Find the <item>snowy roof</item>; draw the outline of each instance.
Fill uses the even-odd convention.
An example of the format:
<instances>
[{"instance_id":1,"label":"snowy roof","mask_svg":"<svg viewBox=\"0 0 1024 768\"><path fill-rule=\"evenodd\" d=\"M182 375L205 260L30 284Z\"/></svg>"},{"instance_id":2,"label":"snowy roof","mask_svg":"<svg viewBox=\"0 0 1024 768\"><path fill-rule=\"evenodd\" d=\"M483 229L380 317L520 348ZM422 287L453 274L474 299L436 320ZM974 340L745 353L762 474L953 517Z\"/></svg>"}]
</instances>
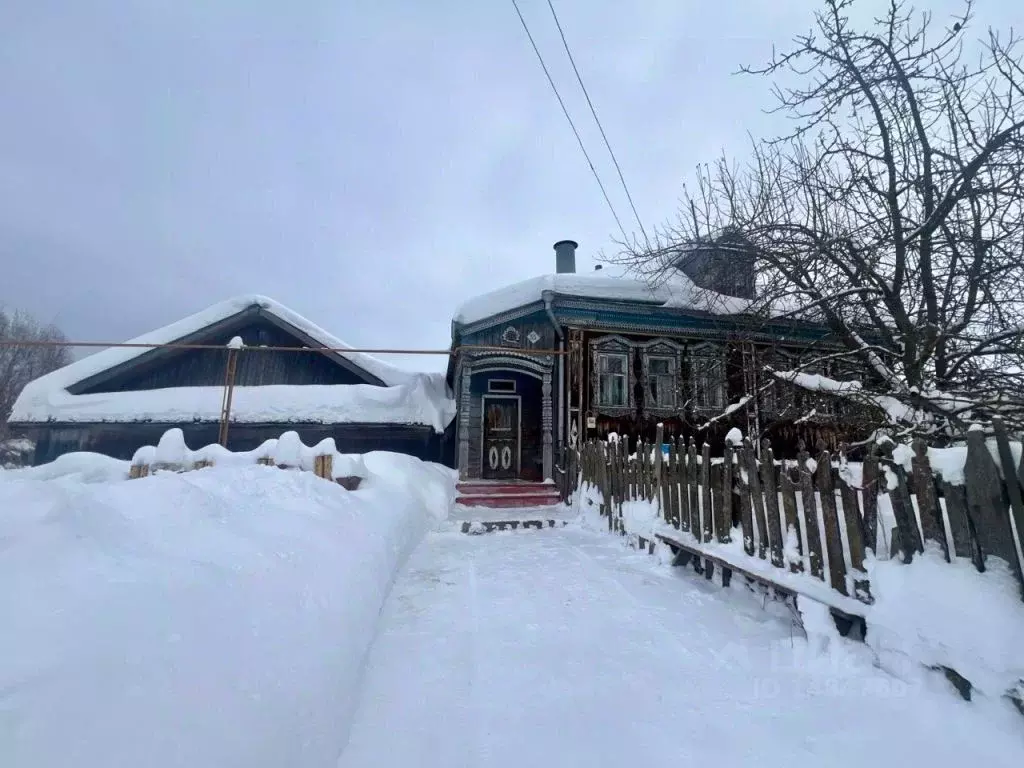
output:
<instances>
[{"instance_id":1,"label":"snowy roof","mask_svg":"<svg viewBox=\"0 0 1024 768\"><path fill-rule=\"evenodd\" d=\"M384 382L386 389L367 385L237 387L232 417L240 421L314 421L384 423L422 423L434 425L451 410L441 374L418 373L399 369L365 353L342 351L335 353ZM211 394L222 391L217 387L190 387L130 392L73 395L67 390L91 377L145 355L151 347L115 347L101 351L28 383L15 403L10 418L11 422L68 421L182 421L219 419L219 394L215 394L215 414L207 402ZM274 300L260 295L244 295L224 301L176 322L130 340L130 344L170 344L255 306L303 333L317 344L340 351L351 346ZM425 402L401 405L401 397L424 398ZM244 393L246 389L263 390L259 395ZM397 387L405 393L382 394ZM314 388L320 400L312 403ZM296 394L298 390L311 392L309 396Z\"/></svg>"},{"instance_id":2,"label":"snowy roof","mask_svg":"<svg viewBox=\"0 0 1024 768\"><path fill-rule=\"evenodd\" d=\"M666 307L694 309L721 314L741 313L749 304L746 300L721 295L697 287L691 280L681 273L655 284L641 279L591 274L560 273L539 276L492 291L469 300L458 309L454 318L457 323L470 324L542 300L543 291L551 291L560 295L651 304Z\"/></svg>"},{"instance_id":3,"label":"snowy roof","mask_svg":"<svg viewBox=\"0 0 1024 768\"><path fill-rule=\"evenodd\" d=\"M423 375L418 382L389 387L362 384L352 385L286 385L240 386L234 388L231 412L232 423L413 424L431 426L440 434L455 416L454 402L447 398L440 376ZM51 419L62 423L145 422L168 423L216 422L220 419L223 387L198 386L78 395L59 390L19 399L13 420L23 422L44 422Z\"/></svg>"}]
</instances>

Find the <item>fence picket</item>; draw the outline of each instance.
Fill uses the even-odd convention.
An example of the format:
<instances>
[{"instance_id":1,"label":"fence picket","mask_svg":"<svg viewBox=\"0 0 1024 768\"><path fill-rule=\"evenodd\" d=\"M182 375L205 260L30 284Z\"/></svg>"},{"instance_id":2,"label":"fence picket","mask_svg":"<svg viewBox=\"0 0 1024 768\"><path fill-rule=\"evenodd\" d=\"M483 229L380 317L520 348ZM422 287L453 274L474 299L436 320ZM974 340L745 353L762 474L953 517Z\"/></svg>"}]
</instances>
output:
<instances>
[{"instance_id":1,"label":"fence picket","mask_svg":"<svg viewBox=\"0 0 1024 768\"><path fill-rule=\"evenodd\" d=\"M712 499L710 467L711 469L710 446L705 442L702 447L701 458L701 472L700 476L703 511L702 518L702 541L709 542L713 540L714 522L714 508Z\"/></svg>"},{"instance_id":2,"label":"fence picket","mask_svg":"<svg viewBox=\"0 0 1024 768\"><path fill-rule=\"evenodd\" d=\"M952 547L951 556L971 558L976 548L973 544L967 512L967 495L965 486L955 486L942 479L940 486L945 503L946 511L950 526L952 538Z\"/></svg>"},{"instance_id":3,"label":"fence picket","mask_svg":"<svg viewBox=\"0 0 1024 768\"><path fill-rule=\"evenodd\" d=\"M839 446L842 470L833 467L831 454L820 440L815 465L801 440L796 467L781 463L777 470L771 443L763 440L759 459L749 439L740 448L726 445L720 462L712 459L710 445L704 442L698 455L695 439L665 438L659 425L654 443L638 439L631 454L628 435L610 443L594 438L572 450L558 449L566 488L581 491L581 482L601 491L600 514L607 514L609 528L624 534L623 503L643 499L657 504L667 525L691 533L699 543L730 541L734 514L742 531L744 553L798 573L803 570L805 552L812 576L827 581L834 590L869 603L873 599L864 566L866 550L877 546L879 492L889 495L897 526L893 531L893 553L901 552L907 563L929 540L942 546L948 558L969 556L979 570L985 570L985 557L1000 557L1016 568L1024 588L1024 562L1018 560L1013 530L1018 516L1024 528L1024 458L1017 462L1004 427L997 423L995 443L987 443L982 431L969 432L964 485L952 485L933 471L924 441L914 441L911 463L913 498L905 467L894 460L891 444L882 443L865 456L860 488L847 470L846 445ZM690 552L696 571L710 578L713 567L701 549ZM316 456L312 470L321 477L332 477L331 456ZM150 467L131 467L131 477L144 476ZM787 549L794 546L799 557L787 561ZM827 580L824 573L825 553L829 564Z\"/></svg>"},{"instance_id":4,"label":"fence picket","mask_svg":"<svg viewBox=\"0 0 1024 768\"><path fill-rule=\"evenodd\" d=\"M997 444L997 449L1009 503L1008 518L1011 514L1017 530L1020 548L1024 551L1024 501L1018 468L1014 463L1010 443L1002 419L997 417L992 420ZM1016 559L1010 561L1015 568L1022 587L1024 587L1024 564L1019 553ZM1012 526L1009 531L1009 536L1013 538ZM1024 450L1022 450L1022 462L1024 462Z\"/></svg>"},{"instance_id":5,"label":"fence picket","mask_svg":"<svg viewBox=\"0 0 1024 768\"><path fill-rule=\"evenodd\" d=\"M731 542L731 531L733 523L733 506L734 502L733 489L733 448L727 444L724 450L723 457L721 487L721 512L716 518L716 537L719 542L726 543Z\"/></svg>"},{"instance_id":6,"label":"fence picket","mask_svg":"<svg viewBox=\"0 0 1024 768\"><path fill-rule=\"evenodd\" d=\"M913 441L912 471L918 511L924 540L939 543L948 562L950 559L949 548L946 538L942 515L938 502L936 486L924 441L919 438Z\"/></svg>"},{"instance_id":7,"label":"fence picket","mask_svg":"<svg viewBox=\"0 0 1024 768\"><path fill-rule=\"evenodd\" d=\"M813 576L824 580L823 556L818 519L818 505L816 501L813 483L813 477L808 464L810 457L802 440L799 442L798 463L798 469L800 481L801 503L804 511L805 523L805 535L811 572Z\"/></svg>"},{"instance_id":8,"label":"fence picket","mask_svg":"<svg viewBox=\"0 0 1024 768\"><path fill-rule=\"evenodd\" d=\"M877 551L878 508L879 474L879 465L877 456L872 447L864 459L862 469L862 487L861 492L863 507L863 513L862 517L865 547L873 552Z\"/></svg>"},{"instance_id":9,"label":"fence picket","mask_svg":"<svg viewBox=\"0 0 1024 768\"><path fill-rule=\"evenodd\" d=\"M737 457L737 463L734 467L736 485L739 491L740 516L745 552L752 557L755 552L755 538L751 497L751 492L749 482L743 479L742 451Z\"/></svg>"},{"instance_id":10,"label":"fence picket","mask_svg":"<svg viewBox=\"0 0 1024 768\"><path fill-rule=\"evenodd\" d=\"M857 490L840 477L838 470L833 470L833 485L839 488L842 507L842 515L850 557L850 567L853 572L854 596L865 599L870 599L869 585L864 569L864 544L862 515L859 507ZM846 464L846 446L842 445L841 450L842 461Z\"/></svg>"},{"instance_id":11,"label":"fence picket","mask_svg":"<svg viewBox=\"0 0 1024 768\"><path fill-rule=\"evenodd\" d=\"M690 531L690 513L689 480L690 468L687 461L687 451L684 439L681 435L678 439L679 486L680 529L685 532Z\"/></svg>"},{"instance_id":12,"label":"fence picket","mask_svg":"<svg viewBox=\"0 0 1024 768\"><path fill-rule=\"evenodd\" d=\"M901 551L904 563L910 563L915 553L923 552L923 546L907 484L906 472L901 464L895 462L892 457L892 444L886 443L879 447L881 451L880 463L883 468L892 474L896 481L896 487L889 490L890 500L897 526L891 545L891 549Z\"/></svg>"},{"instance_id":13,"label":"fence picket","mask_svg":"<svg viewBox=\"0 0 1024 768\"><path fill-rule=\"evenodd\" d=\"M767 519L767 531L772 563L777 567L784 567L783 546L784 542L781 527L779 503L775 479L775 471L774 458L770 443L767 439L762 442L762 449L760 473L760 480L764 495L765 508Z\"/></svg>"},{"instance_id":14,"label":"fence picket","mask_svg":"<svg viewBox=\"0 0 1024 768\"><path fill-rule=\"evenodd\" d=\"M844 594L848 594L846 582L846 565L839 525L835 493L832 482L831 456L825 448L824 442L820 441L818 445L817 471L818 489L825 535L825 545L829 560L829 571L831 587Z\"/></svg>"},{"instance_id":15,"label":"fence picket","mask_svg":"<svg viewBox=\"0 0 1024 768\"><path fill-rule=\"evenodd\" d=\"M796 499L797 487L790 475L784 463L782 464L779 475L782 502L786 525L786 534L787 538L790 530L794 531L797 552L802 558L798 561L790 562L790 570L795 573L803 571L803 564L802 560L803 550Z\"/></svg>"},{"instance_id":16,"label":"fence picket","mask_svg":"<svg viewBox=\"0 0 1024 768\"><path fill-rule=\"evenodd\" d=\"M689 466L688 477L688 490L690 517L690 529L695 538L700 540L701 536L700 506L699 497L699 468L695 440L691 435L687 451L687 458Z\"/></svg>"},{"instance_id":17,"label":"fence picket","mask_svg":"<svg viewBox=\"0 0 1024 768\"><path fill-rule=\"evenodd\" d=\"M751 441L747 437L743 444L743 456L744 468L747 473L754 520L756 524L756 540L758 557L766 560L768 539L766 514L760 481L758 464Z\"/></svg>"}]
</instances>

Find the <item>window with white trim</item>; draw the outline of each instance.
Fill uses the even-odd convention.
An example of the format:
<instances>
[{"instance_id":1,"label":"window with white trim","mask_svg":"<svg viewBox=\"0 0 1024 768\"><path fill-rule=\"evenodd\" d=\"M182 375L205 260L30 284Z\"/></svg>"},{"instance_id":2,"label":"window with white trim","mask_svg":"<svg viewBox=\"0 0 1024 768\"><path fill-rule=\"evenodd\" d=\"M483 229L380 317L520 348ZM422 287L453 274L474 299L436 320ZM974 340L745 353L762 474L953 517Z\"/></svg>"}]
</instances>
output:
<instances>
[{"instance_id":1,"label":"window with white trim","mask_svg":"<svg viewBox=\"0 0 1024 768\"><path fill-rule=\"evenodd\" d=\"M598 406L623 407L628 406L628 377L629 355L621 353L598 353Z\"/></svg>"}]
</instances>

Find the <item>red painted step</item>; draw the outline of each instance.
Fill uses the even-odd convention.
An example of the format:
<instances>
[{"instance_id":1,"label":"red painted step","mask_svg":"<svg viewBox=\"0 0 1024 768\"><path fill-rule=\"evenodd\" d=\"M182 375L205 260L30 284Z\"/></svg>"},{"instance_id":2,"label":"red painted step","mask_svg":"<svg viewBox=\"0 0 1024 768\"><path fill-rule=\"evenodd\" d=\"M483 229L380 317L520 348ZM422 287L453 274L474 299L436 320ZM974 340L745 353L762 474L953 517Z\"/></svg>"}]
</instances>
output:
<instances>
[{"instance_id":1,"label":"red painted step","mask_svg":"<svg viewBox=\"0 0 1024 768\"><path fill-rule=\"evenodd\" d=\"M458 504L466 506L481 506L495 508L516 508L553 505L561 501L556 486L550 483L522 482L514 482L463 481L456 486L459 494L456 500Z\"/></svg>"},{"instance_id":2,"label":"red painted step","mask_svg":"<svg viewBox=\"0 0 1024 768\"><path fill-rule=\"evenodd\" d=\"M457 490L461 493L472 495L511 495L522 494L526 495L558 493L556 486L552 484L535 483L531 482L511 483L492 483L467 481L458 483Z\"/></svg>"},{"instance_id":3,"label":"red painted step","mask_svg":"<svg viewBox=\"0 0 1024 768\"><path fill-rule=\"evenodd\" d=\"M461 495L456 498L456 503L463 506L471 506L495 508L523 508L549 506L558 504L560 500L557 494L547 495L548 494L539 495L512 494L514 495Z\"/></svg>"}]
</instances>

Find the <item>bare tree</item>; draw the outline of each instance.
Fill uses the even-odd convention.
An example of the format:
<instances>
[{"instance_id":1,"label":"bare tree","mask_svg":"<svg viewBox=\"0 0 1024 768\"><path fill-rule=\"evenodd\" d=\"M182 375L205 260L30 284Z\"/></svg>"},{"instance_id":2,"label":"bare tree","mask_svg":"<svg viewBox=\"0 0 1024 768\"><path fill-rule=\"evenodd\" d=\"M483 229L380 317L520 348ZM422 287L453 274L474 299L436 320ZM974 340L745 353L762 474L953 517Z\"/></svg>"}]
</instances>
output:
<instances>
[{"instance_id":1,"label":"bare tree","mask_svg":"<svg viewBox=\"0 0 1024 768\"><path fill-rule=\"evenodd\" d=\"M29 344L24 346L12 346L0 345L0 441L9 437L7 425L11 410L19 394L27 383L72 361L70 348L63 346ZM27 313L5 311L0 307L0 341L41 342L66 341L66 336L54 325L43 325Z\"/></svg>"},{"instance_id":2,"label":"bare tree","mask_svg":"<svg viewBox=\"0 0 1024 768\"><path fill-rule=\"evenodd\" d=\"M787 316L826 324L839 349L829 355L855 362L861 375L843 385L791 371L774 373L800 385L870 402L889 420L912 430L958 432L970 422L999 414L1019 427L1024 426L1024 76L1017 38L990 30L983 41L966 39L973 9L970 0L947 28L897 1L863 30L848 18L855 0L826 0L810 33L795 38L791 51L775 55L766 66L741 71L775 78L776 109L793 118L795 129L786 136L754 142L750 162L740 165L722 159L698 170L696 184L686 190L678 221L661 229L652 244L626 243L614 260L651 272L669 271L679 258L731 228L742 232L757 255L756 296L747 311L767 317Z\"/></svg>"}]
</instances>

